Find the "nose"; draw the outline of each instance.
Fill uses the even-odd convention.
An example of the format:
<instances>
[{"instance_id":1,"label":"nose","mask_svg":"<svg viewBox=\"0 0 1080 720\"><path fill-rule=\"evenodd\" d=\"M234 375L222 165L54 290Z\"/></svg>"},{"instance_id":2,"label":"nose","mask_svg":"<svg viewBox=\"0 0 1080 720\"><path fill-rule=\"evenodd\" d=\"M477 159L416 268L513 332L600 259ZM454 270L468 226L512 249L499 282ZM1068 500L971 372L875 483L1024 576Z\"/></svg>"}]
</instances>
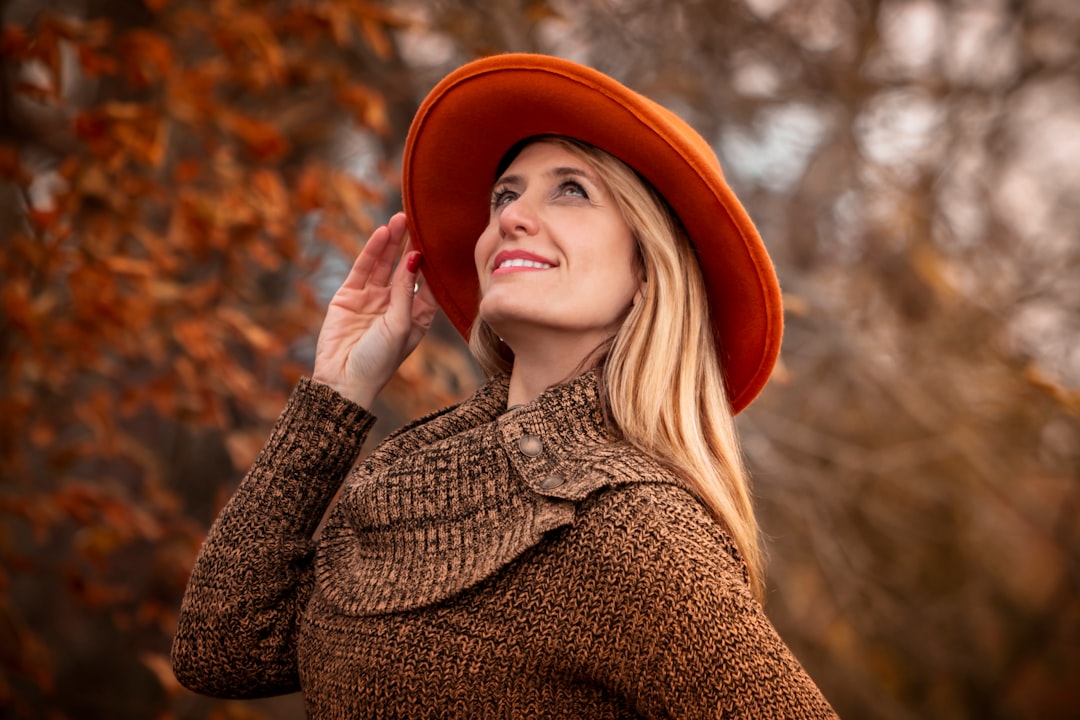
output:
<instances>
[{"instance_id":1,"label":"nose","mask_svg":"<svg viewBox=\"0 0 1080 720\"><path fill-rule=\"evenodd\" d=\"M499 222L500 232L503 237L511 237L519 235L534 235L538 232L539 221L532 200L524 193L505 206L499 214Z\"/></svg>"}]
</instances>

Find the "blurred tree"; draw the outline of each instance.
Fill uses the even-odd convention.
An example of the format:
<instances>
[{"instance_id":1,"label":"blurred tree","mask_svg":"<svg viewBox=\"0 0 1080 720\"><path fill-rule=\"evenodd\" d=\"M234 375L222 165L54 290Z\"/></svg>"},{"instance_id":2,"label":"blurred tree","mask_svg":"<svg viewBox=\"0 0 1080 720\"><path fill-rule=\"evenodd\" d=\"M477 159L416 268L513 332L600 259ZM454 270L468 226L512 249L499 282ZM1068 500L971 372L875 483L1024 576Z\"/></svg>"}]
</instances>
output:
<instances>
[{"instance_id":1,"label":"blurred tree","mask_svg":"<svg viewBox=\"0 0 1080 720\"><path fill-rule=\"evenodd\" d=\"M356 252L395 187L394 172L381 160L398 149L415 103L390 33L407 21L374 3L144 2L113 0L86 4L13 2L4 7L0 227L5 228L0 266L0 349L4 361L0 397L0 555L4 567L0 579L0 706L21 717L151 717L188 702L171 677L166 656L180 593L206 527L239 473L250 463L290 386L308 365L313 333L321 316L326 273ZM396 383L393 399L408 412L443 404L461 390L451 370L424 382ZM411 364L421 373L428 348ZM339 156L344 143L359 150Z\"/></svg>"},{"instance_id":2,"label":"blurred tree","mask_svg":"<svg viewBox=\"0 0 1080 720\"><path fill-rule=\"evenodd\" d=\"M0 706L15 716L203 717L300 716L296 700L243 705L198 699L175 686L165 658L179 596L206 526L258 448L294 379L307 368L323 300L372 224L396 205L397 159L410 116L426 90L448 70L478 55L506 50L550 52L592 64L672 107L709 137L772 250L787 294L788 324L781 367L764 395L740 419L771 553L769 613L844 717L1065 718L1075 712L1080 664L1080 479L1080 205L1080 12L1073 0L932 2L928 0L557 1L235 2L13 0L3 6L0 172L0 370ZM389 387L380 410L391 425L461 396L478 380L461 344L442 323Z\"/></svg>"}]
</instances>

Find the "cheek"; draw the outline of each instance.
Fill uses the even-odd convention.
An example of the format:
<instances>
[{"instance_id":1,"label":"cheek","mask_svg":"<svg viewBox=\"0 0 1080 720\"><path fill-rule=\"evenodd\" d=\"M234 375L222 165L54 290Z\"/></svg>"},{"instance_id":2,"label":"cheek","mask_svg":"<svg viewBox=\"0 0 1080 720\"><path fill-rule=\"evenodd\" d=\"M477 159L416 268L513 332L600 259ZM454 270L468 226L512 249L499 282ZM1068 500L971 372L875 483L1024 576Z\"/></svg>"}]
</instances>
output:
<instances>
[{"instance_id":1,"label":"cheek","mask_svg":"<svg viewBox=\"0 0 1080 720\"><path fill-rule=\"evenodd\" d=\"M626 227L621 227L613 233L614 241L606 248L606 256L620 268L619 273L630 276L630 282L637 284L642 276L642 270L640 252L631 232Z\"/></svg>"},{"instance_id":2,"label":"cheek","mask_svg":"<svg viewBox=\"0 0 1080 720\"><path fill-rule=\"evenodd\" d=\"M639 289L643 281L644 272L640 255L637 245L631 236L627 234L624 242L620 243L617 248L613 248L610 257L618 259L617 263L612 263L612 268L615 276L612 284L620 288L620 295L625 297L629 302Z\"/></svg>"},{"instance_id":3,"label":"cheek","mask_svg":"<svg viewBox=\"0 0 1080 720\"><path fill-rule=\"evenodd\" d=\"M478 239L474 247L474 264L481 289L483 289L486 276L486 269L495 246L495 241L496 235L492 233L492 227L489 225Z\"/></svg>"}]
</instances>

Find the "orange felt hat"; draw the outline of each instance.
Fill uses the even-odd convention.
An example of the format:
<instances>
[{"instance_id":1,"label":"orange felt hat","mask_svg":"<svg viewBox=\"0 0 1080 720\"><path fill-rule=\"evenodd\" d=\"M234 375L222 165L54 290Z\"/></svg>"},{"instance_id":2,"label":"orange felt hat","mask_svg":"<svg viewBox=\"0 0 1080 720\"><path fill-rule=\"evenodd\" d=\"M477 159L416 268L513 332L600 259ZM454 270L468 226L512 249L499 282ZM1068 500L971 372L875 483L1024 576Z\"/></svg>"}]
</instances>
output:
<instances>
[{"instance_id":1,"label":"orange felt hat","mask_svg":"<svg viewBox=\"0 0 1080 720\"><path fill-rule=\"evenodd\" d=\"M705 280L720 362L734 413L746 407L766 384L778 356L782 334L782 305L778 282L765 247L749 216L726 183L715 153L700 135L673 113L596 70L559 58L529 54L503 54L471 62L451 73L433 88L416 113L406 141L403 164L403 203L413 241L425 257L423 276L446 315L463 337L467 337L478 308L479 294L472 250L488 221L490 193L498 163L515 143L530 136L550 134L567 136L592 144L619 158L645 178L662 194L683 222L696 252Z\"/></svg>"}]
</instances>

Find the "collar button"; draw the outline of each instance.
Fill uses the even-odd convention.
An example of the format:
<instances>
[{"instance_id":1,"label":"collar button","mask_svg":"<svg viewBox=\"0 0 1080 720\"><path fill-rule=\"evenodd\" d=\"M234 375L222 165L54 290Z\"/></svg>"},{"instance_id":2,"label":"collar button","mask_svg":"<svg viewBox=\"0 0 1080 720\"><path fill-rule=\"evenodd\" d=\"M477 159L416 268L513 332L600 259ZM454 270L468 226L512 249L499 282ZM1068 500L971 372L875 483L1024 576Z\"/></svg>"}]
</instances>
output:
<instances>
[{"instance_id":1,"label":"collar button","mask_svg":"<svg viewBox=\"0 0 1080 720\"><path fill-rule=\"evenodd\" d=\"M544 490L552 490L561 486L565 483L566 479L564 475L558 474L552 474L542 479L539 484L539 487Z\"/></svg>"},{"instance_id":2,"label":"collar button","mask_svg":"<svg viewBox=\"0 0 1080 720\"><path fill-rule=\"evenodd\" d=\"M518 446L521 453L529 457L535 457L541 454L543 450L543 443L539 437L532 435L523 435L518 442Z\"/></svg>"}]
</instances>

